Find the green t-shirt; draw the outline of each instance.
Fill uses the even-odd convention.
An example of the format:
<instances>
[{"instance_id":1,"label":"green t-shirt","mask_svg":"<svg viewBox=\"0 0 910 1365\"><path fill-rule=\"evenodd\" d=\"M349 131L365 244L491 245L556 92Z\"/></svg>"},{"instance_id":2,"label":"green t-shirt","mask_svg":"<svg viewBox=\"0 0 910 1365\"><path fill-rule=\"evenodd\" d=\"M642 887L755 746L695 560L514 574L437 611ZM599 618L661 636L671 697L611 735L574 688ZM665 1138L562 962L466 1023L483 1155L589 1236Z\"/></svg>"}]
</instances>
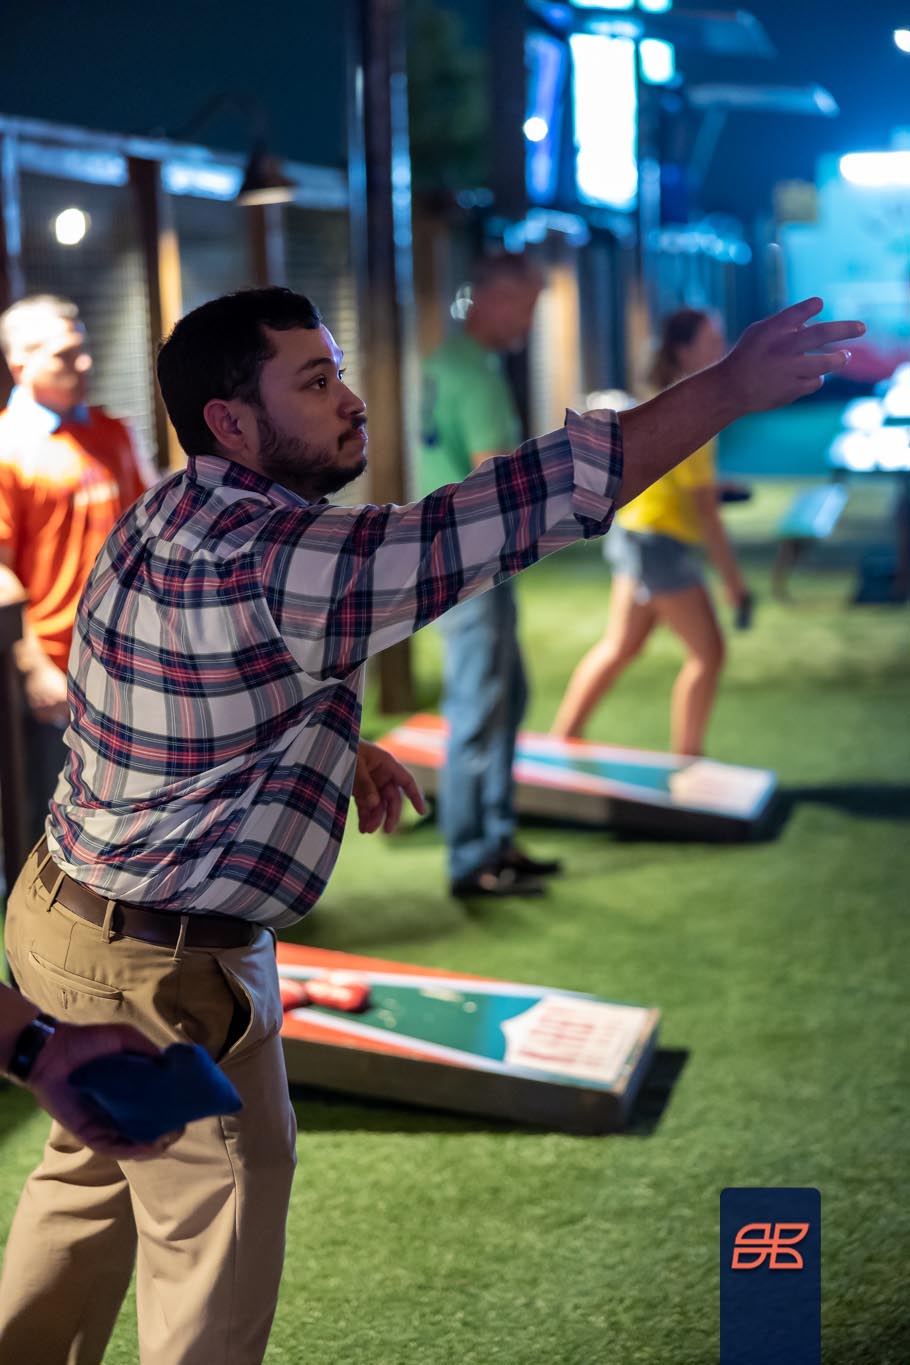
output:
<instances>
[{"instance_id":1,"label":"green t-shirt","mask_svg":"<svg viewBox=\"0 0 910 1365\"><path fill-rule=\"evenodd\" d=\"M426 361L423 369L421 407L421 443L419 467L420 496L424 496L443 485L462 480L471 472L474 457L484 454L510 452L520 444L521 432L519 415L498 354L488 350L462 331L450 337Z\"/></svg>"}]
</instances>

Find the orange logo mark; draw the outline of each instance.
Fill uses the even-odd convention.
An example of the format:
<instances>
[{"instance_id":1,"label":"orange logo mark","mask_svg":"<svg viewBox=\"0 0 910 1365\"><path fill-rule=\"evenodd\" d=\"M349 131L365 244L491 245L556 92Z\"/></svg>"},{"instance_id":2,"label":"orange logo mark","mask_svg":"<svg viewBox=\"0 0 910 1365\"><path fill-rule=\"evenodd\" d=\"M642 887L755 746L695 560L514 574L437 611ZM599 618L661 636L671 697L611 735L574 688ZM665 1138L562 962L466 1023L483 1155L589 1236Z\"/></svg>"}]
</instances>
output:
<instances>
[{"instance_id":1,"label":"orange logo mark","mask_svg":"<svg viewBox=\"0 0 910 1365\"><path fill-rule=\"evenodd\" d=\"M736 1235L731 1266L732 1270L751 1270L759 1267L767 1261L770 1270L801 1270L804 1266L802 1255L793 1248L807 1236L810 1223L752 1223L743 1226Z\"/></svg>"}]
</instances>

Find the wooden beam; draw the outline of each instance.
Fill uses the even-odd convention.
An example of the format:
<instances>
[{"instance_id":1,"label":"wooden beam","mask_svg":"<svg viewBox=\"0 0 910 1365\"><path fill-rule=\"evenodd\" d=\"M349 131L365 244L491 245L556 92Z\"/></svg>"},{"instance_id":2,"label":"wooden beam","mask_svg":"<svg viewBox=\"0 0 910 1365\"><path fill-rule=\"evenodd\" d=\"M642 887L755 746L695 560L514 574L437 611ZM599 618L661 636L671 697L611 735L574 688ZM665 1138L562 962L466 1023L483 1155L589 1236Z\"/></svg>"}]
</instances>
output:
<instances>
[{"instance_id":1,"label":"wooden beam","mask_svg":"<svg viewBox=\"0 0 910 1365\"><path fill-rule=\"evenodd\" d=\"M378 503L407 501L407 410L404 400L405 386L416 394L411 245L411 207L403 10L400 0L348 0L348 156L353 259L357 278L361 342L369 408L371 497ZM410 646L407 640L378 655L380 709L388 714L414 708Z\"/></svg>"},{"instance_id":2,"label":"wooden beam","mask_svg":"<svg viewBox=\"0 0 910 1365\"><path fill-rule=\"evenodd\" d=\"M150 357L154 360L160 341L167 336L181 316L182 308L179 248L168 197L161 186L159 162L131 156L128 161L130 178L138 213L148 300ZM156 382L154 388L155 420L159 467L179 470L185 464L185 458L167 414Z\"/></svg>"},{"instance_id":3,"label":"wooden beam","mask_svg":"<svg viewBox=\"0 0 910 1365\"><path fill-rule=\"evenodd\" d=\"M21 189L17 150L17 138L9 134L0 136L0 312L25 295L25 284L22 260Z\"/></svg>"},{"instance_id":4,"label":"wooden beam","mask_svg":"<svg viewBox=\"0 0 910 1365\"><path fill-rule=\"evenodd\" d=\"M9 134L0 136L0 313L24 295L25 285L22 263L21 236L21 191L16 138ZM12 379L0 354L0 404L5 404L12 387Z\"/></svg>"},{"instance_id":5,"label":"wooden beam","mask_svg":"<svg viewBox=\"0 0 910 1365\"><path fill-rule=\"evenodd\" d=\"M251 277L256 287L282 286L287 284L285 241L284 205L280 203L242 207L237 210L247 216L248 221L251 264Z\"/></svg>"},{"instance_id":6,"label":"wooden beam","mask_svg":"<svg viewBox=\"0 0 910 1365\"><path fill-rule=\"evenodd\" d=\"M14 646L21 637L25 599L0 605L0 813L2 817L3 862L7 893L11 889L28 853L26 826L27 803L23 733L23 708L20 681L14 657Z\"/></svg>"},{"instance_id":7,"label":"wooden beam","mask_svg":"<svg viewBox=\"0 0 910 1365\"><path fill-rule=\"evenodd\" d=\"M489 7L489 73L491 182L495 212L512 221L521 221L527 212L526 170L526 148L523 130L526 108L526 71L524 46L527 23L525 0L498 0Z\"/></svg>"}]
</instances>

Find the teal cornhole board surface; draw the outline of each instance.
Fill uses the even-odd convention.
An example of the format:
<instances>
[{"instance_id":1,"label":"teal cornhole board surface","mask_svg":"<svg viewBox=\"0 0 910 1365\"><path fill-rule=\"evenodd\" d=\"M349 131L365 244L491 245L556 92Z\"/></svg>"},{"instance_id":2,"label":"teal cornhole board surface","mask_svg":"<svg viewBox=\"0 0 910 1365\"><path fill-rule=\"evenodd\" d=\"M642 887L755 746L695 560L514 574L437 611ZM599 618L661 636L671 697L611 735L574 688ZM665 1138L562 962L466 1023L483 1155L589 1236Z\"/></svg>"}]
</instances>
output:
<instances>
[{"instance_id":1,"label":"teal cornhole board surface","mask_svg":"<svg viewBox=\"0 0 910 1365\"><path fill-rule=\"evenodd\" d=\"M774 772L672 754L578 741L563 741L535 732L521 732L515 761L516 803L520 813L597 827L611 828L660 837L733 840L754 838L766 829L778 784ZM380 741L414 771L428 795L435 794L446 751L447 726L439 716L415 715Z\"/></svg>"},{"instance_id":2,"label":"teal cornhole board surface","mask_svg":"<svg viewBox=\"0 0 910 1365\"><path fill-rule=\"evenodd\" d=\"M282 1037L289 1081L345 1093L536 1124L569 1132L601 1134L624 1127L657 1047L659 1010L554 987L515 982L281 942L277 946L279 980L285 1010ZM364 1007L355 1012L298 1002L300 986L313 981L356 982L369 993Z\"/></svg>"}]
</instances>

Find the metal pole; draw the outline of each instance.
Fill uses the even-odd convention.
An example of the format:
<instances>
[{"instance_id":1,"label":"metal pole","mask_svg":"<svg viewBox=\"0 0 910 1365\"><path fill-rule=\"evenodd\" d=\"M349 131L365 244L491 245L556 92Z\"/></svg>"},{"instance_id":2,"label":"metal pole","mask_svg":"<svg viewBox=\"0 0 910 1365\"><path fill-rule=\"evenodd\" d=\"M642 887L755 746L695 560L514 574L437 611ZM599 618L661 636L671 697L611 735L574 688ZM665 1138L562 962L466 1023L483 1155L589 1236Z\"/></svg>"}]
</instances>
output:
<instances>
[{"instance_id":1,"label":"metal pole","mask_svg":"<svg viewBox=\"0 0 910 1365\"><path fill-rule=\"evenodd\" d=\"M358 291L360 333L369 412L371 493L377 503L407 501L408 411L404 402L405 383L412 395L418 391L409 379L415 368L411 247L411 206L403 7L399 0L348 0L348 155L352 251ZM409 640L384 651L377 659L382 712L400 712L414 708Z\"/></svg>"}]
</instances>

